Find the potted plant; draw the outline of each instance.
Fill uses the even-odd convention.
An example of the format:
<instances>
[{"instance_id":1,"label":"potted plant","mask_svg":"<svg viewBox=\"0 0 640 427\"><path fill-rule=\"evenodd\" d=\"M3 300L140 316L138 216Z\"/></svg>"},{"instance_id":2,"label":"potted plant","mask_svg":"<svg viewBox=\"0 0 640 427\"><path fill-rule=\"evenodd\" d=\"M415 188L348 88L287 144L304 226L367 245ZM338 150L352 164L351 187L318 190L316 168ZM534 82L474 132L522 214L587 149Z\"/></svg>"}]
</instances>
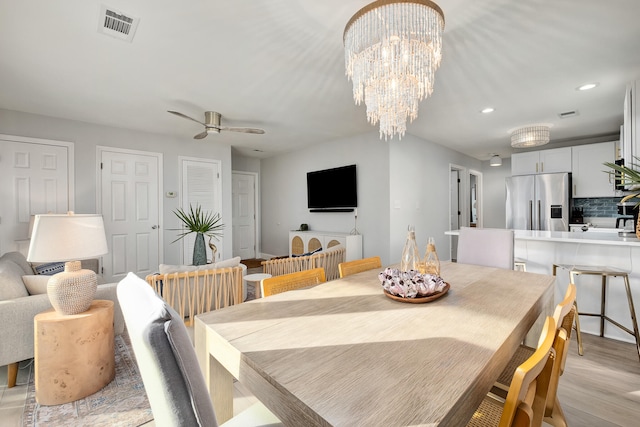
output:
<instances>
[{"instance_id":1,"label":"potted plant","mask_svg":"<svg viewBox=\"0 0 640 427\"><path fill-rule=\"evenodd\" d=\"M638 238L640 238L640 220L638 215L640 202L640 166L636 163L631 162L629 165L620 165L610 162L606 162L603 164L613 170L606 172L614 176L614 178L619 181L622 186L630 193L624 196L620 201L621 204L635 198L638 200L634 208L635 231ZM639 157L634 156L636 161L640 161Z\"/></svg>"},{"instance_id":2,"label":"potted plant","mask_svg":"<svg viewBox=\"0 0 640 427\"><path fill-rule=\"evenodd\" d=\"M173 212L182 221L184 228L178 230L184 230L173 243L192 233L197 233L194 246L193 257L193 265L203 265L207 263L206 250L204 235L209 236L209 245L213 252L213 260L215 260L217 249L211 240L213 239L218 240L223 234L224 224L221 223L221 215L218 213L204 212L199 205L194 209L190 204L188 212L180 208Z\"/></svg>"}]
</instances>

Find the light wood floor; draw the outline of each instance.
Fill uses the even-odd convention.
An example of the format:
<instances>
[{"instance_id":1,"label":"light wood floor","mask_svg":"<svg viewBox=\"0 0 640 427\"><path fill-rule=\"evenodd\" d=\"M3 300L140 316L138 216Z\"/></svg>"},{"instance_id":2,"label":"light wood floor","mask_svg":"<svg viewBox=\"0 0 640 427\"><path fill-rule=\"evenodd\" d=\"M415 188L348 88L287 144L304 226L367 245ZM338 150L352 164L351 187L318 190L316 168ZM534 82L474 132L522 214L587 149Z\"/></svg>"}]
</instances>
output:
<instances>
[{"instance_id":1,"label":"light wood floor","mask_svg":"<svg viewBox=\"0 0 640 427\"><path fill-rule=\"evenodd\" d=\"M578 356L574 332L565 372L560 383L559 398L570 426L583 427L640 426L640 362L634 345L587 334L583 334L585 356ZM21 417L26 398L26 384L28 380L28 369L20 369L17 386L11 389L6 389L6 367L0 367L0 426L7 427L20 426ZM235 385L234 409L240 410L251 405L256 400L238 384ZM150 422L145 427L154 425Z\"/></svg>"}]
</instances>

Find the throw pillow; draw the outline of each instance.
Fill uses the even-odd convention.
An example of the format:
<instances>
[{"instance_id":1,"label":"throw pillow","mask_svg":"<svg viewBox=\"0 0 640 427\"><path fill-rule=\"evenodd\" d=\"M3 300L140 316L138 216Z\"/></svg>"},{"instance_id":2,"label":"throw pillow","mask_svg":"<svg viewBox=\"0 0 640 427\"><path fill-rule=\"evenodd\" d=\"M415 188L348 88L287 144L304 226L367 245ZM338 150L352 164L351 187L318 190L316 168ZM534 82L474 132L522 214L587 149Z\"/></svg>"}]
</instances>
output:
<instances>
[{"instance_id":1,"label":"throw pillow","mask_svg":"<svg viewBox=\"0 0 640 427\"><path fill-rule=\"evenodd\" d=\"M14 262L6 260L2 260L0 263L0 301L13 299L28 296L29 294L21 279L24 272L22 268Z\"/></svg>"},{"instance_id":2,"label":"throw pillow","mask_svg":"<svg viewBox=\"0 0 640 427\"><path fill-rule=\"evenodd\" d=\"M239 266L241 260L240 256L214 263L212 268L221 268L234 267Z\"/></svg>"},{"instance_id":3,"label":"throw pillow","mask_svg":"<svg viewBox=\"0 0 640 427\"><path fill-rule=\"evenodd\" d=\"M47 293L47 286L50 276L44 275L23 275L22 279L27 290L30 295L45 294Z\"/></svg>"},{"instance_id":4,"label":"throw pillow","mask_svg":"<svg viewBox=\"0 0 640 427\"><path fill-rule=\"evenodd\" d=\"M41 275L45 275L50 276L64 271L65 262L54 262L52 263L46 263L33 266L35 274Z\"/></svg>"}]
</instances>

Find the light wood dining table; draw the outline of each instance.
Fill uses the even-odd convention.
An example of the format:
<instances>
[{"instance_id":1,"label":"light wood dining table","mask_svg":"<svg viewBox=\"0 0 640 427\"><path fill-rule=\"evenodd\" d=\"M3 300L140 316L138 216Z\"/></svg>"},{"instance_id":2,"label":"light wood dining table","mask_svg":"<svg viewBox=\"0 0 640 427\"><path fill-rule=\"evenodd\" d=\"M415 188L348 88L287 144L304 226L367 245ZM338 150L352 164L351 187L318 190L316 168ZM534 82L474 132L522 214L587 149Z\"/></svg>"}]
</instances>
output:
<instances>
[{"instance_id":1,"label":"light wood dining table","mask_svg":"<svg viewBox=\"0 0 640 427\"><path fill-rule=\"evenodd\" d=\"M208 385L218 420L222 423L233 415L233 380L239 380L287 426L457 426L466 424L518 346L540 315L552 311L554 277L516 271L444 262L440 274L450 285L449 293L424 305L399 302L384 296L378 276L379 270L371 270L308 288L283 293L195 316L195 344L199 362Z\"/></svg>"}]
</instances>

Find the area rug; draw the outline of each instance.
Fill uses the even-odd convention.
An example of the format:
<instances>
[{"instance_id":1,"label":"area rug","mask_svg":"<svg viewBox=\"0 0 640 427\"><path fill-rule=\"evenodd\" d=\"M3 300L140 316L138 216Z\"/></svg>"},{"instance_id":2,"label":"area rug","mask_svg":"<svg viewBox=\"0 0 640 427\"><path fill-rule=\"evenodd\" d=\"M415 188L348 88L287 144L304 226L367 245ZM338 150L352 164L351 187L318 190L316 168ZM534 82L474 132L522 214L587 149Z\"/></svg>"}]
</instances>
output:
<instances>
[{"instance_id":1,"label":"area rug","mask_svg":"<svg viewBox=\"0 0 640 427\"><path fill-rule=\"evenodd\" d=\"M241 260L241 263L247 266L248 269L262 267L261 262L266 261L263 259L257 259L253 258L255 259L249 259Z\"/></svg>"},{"instance_id":2,"label":"area rug","mask_svg":"<svg viewBox=\"0 0 640 427\"><path fill-rule=\"evenodd\" d=\"M31 370L25 406L22 419L23 427L80 426L89 426L93 427L104 426L130 427L139 426L154 419L152 414L135 358L126 330L122 335L115 336L115 360L116 374L114 380L104 388L96 393L78 401L61 405L49 406L39 405L35 398L34 372Z\"/></svg>"}]
</instances>

